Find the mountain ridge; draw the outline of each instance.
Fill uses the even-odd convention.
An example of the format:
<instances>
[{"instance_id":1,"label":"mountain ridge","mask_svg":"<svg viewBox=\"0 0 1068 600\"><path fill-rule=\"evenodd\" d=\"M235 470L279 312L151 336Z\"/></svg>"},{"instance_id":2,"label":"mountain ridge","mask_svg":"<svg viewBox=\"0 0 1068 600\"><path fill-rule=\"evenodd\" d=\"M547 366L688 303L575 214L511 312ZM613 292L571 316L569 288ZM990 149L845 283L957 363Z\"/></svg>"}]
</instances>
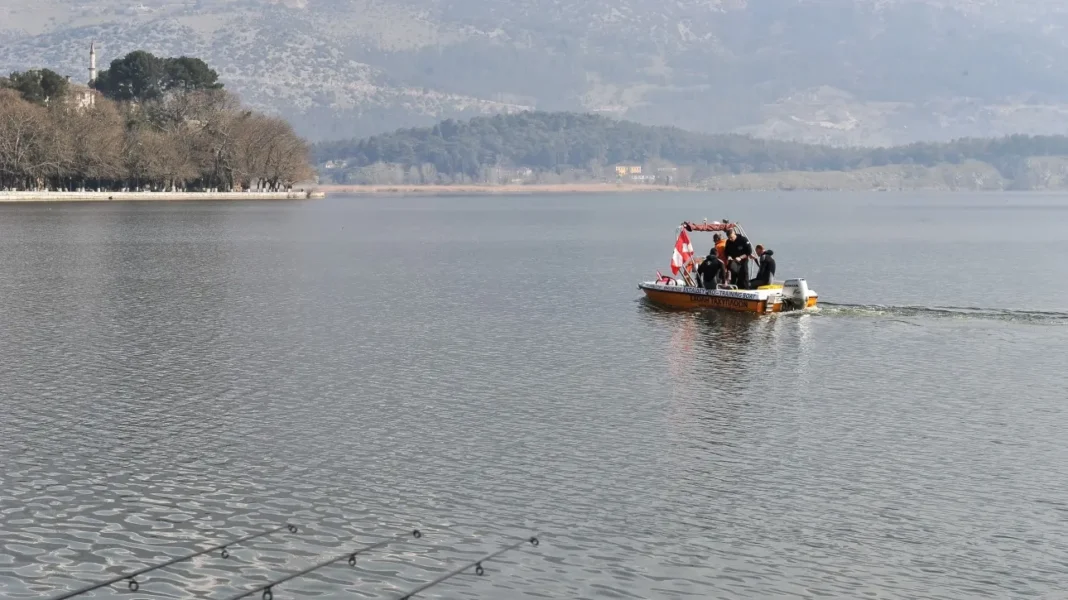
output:
<instances>
[{"instance_id":1,"label":"mountain ridge","mask_svg":"<svg viewBox=\"0 0 1068 600\"><path fill-rule=\"evenodd\" d=\"M855 0L678 0L669 4L644 0L274 0L143 0L135 5L113 1L38 0L31 8L19 0L0 0L0 36L6 51L0 58L0 71L58 65L76 79L84 76L88 42L96 40L102 65L138 47L162 55L202 56L250 106L279 113L314 140L368 135L442 120L532 109L592 111L652 124L837 145L886 145L961 137L1068 132L1068 75L1056 67L1068 58L1063 32L1068 23L1068 6L1048 0L881 0L870 2Z\"/></svg>"}]
</instances>

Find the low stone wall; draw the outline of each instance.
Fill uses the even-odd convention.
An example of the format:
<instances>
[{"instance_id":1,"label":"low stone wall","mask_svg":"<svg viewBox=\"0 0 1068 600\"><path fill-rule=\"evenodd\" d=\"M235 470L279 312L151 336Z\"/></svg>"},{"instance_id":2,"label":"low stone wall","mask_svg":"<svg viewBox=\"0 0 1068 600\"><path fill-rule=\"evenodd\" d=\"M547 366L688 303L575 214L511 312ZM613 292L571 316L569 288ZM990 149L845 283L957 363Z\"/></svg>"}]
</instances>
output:
<instances>
[{"instance_id":1,"label":"low stone wall","mask_svg":"<svg viewBox=\"0 0 1068 600\"><path fill-rule=\"evenodd\" d=\"M282 192L74 192L0 191L0 202L66 202L89 201L101 202L116 201L178 201L201 200L295 200L324 197L324 193L304 191Z\"/></svg>"}]
</instances>

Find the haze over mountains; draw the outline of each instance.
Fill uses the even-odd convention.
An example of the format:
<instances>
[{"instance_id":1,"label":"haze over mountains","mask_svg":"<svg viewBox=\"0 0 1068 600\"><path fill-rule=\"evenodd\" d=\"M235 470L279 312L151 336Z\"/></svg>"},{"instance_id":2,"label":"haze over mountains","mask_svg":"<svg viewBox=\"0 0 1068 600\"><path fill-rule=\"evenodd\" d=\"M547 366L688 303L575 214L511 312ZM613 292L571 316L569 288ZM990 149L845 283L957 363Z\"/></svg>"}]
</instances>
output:
<instances>
[{"instance_id":1,"label":"haze over mountains","mask_svg":"<svg viewBox=\"0 0 1068 600\"><path fill-rule=\"evenodd\" d=\"M705 132L737 132L810 142L876 145L1013 133L1068 133L1068 2L1057 0L57 0L0 0L0 73L45 65L84 81L89 41L96 40L101 68L130 50L143 49L160 55L199 55L217 69L226 85L254 107L278 111L312 140L359 136L456 117L528 109L593 111L650 124L667 124Z\"/></svg>"}]
</instances>

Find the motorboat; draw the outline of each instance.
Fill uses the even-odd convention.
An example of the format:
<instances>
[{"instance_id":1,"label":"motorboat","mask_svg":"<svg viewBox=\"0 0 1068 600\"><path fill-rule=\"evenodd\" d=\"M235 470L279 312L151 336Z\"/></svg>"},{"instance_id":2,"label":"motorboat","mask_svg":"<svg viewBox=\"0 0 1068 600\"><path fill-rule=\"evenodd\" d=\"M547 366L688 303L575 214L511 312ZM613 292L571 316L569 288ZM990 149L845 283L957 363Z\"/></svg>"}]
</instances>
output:
<instances>
[{"instance_id":1,"label":"motorboat","mask_svg":"<svg viewBox=\"0 0 1068 600\"><path fill-rule=\"evenodd\" d=\"M780 283L773 281L768 285L759 286L754 289L742 289L737 286L720 284L711 290L697 284L691 274L695 271L700 257L695 257L689 238L689 232L728 232L733 230L744 237L745 233L740 224L725 220L719 221L696 223L685 221L677 228L676 244L671 266L674 277L664 276L658 272L656 280L641 282L638 286L646 295L649 301L662 306L675 309L714 309L761 314L813 309L817 306L818 294L810 288L804 278L787 279Z\"/></svg>"}]
</instances>

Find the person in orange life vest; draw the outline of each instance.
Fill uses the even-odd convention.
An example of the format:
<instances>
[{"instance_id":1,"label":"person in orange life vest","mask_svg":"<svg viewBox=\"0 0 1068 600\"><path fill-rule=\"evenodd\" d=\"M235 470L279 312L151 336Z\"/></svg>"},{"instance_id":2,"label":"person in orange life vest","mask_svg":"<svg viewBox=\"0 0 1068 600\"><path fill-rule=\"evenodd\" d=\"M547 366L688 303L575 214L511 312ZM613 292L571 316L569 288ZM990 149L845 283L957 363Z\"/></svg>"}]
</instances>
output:
<instances>
[{"instance_id":1,"label":"person in orange life vest","mask_svg":"<svg viewBox=\"0 0 1068 600\"><path fill-rule=\"evenodd\" d=\"M722 263L726 264L727 260L726 251L726 240L717 232L713 237L715 254Z\"/></svg>"}]
</instances>

